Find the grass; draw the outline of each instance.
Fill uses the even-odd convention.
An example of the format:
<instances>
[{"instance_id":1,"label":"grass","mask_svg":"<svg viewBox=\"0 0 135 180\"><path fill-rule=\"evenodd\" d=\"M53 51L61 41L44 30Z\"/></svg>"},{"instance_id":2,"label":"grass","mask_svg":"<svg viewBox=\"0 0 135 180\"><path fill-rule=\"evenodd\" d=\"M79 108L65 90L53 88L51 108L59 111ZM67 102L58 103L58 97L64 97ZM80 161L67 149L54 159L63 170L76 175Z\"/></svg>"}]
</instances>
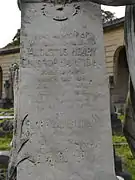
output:
<instances>
[{"instance_id":1,"label":"grass","mask_svg":"<svg viewBox=\"0 0 135 180\"><path fill-rule=\"evenodd\" d=\"M2 151L6 150L10 150L10 146L9 146L12 139L12 134L9 134L4 137L0 137L0 150Z\"/></svg>"},{"instance_id":2,"label":"grass","mask_svg":"<svg viewBox=\"0 0 135 180\"><path fill-rule=\"evenodd\" d=\"M0 123L1 123L7 120L9 121L13 121L15 119L10 119L6 118L8 119L0 119Z\"/></svg>"},{"instance_id":3,"label":"grass","mask_svg":"<svg viewBox=\"0 0 135 180\"><path fill-rule=\"evenodd\" d=\"M6 120L4 119L0 119L0 123L4 122Z\"/></svg>"},{"instance_id":4,"label":"grass","mask_svg":"<svg viewBox=\"0 0 135 180\"><path fill-rule=\"evenodd\" d=\"M128 145L123 145L119 146L115 146L116 154L122 158L123 164L123 168L124 170L129 172L132 176L132 180L135 180L135 158L134 158ZM125 137L123 136L114 135L113 138L113 142L116 143L125 143L127 142ZM118 117L123 123L125 117L124 116L123 114L119 114Z\"/></svg>"},{"instance_id":5,"label":"grass","mask_svg":"<svg viewBox=\"0 0 135 180\"><path fill-rule=\"evenodd\" d=\"M119 143L123 142L123 143L127 142L125 137L124 136L120 136L114 135L113 138L113 142L115 143Z\"/></svg>"},{"instance_id":6,"label":"grass","mask_svg":"<svg viewBox=\"0 0 135 180\"><path fill-rule=\"evenodd\" d=\"M128 146L129 145L126 145L122 146L115 146L116 154L120 156L122 158L123 162L123 169L127 170L132 176L132 179L135 180L135 159L134 159L130 150ZM113 142L118 143L125 142L123 143L127 142L124 136L115 136L117 135L113 136Z\"/></svg>"},{"instance_id":7,"label":"grass","mask_svg":"<svg viewBox=\"0 0 135 180\"><path fill-rule=\"evenodd\" d=\"M3 112L14 112L14 109L13 108L7 109L0 108L0 113Z\"/></svg>"},{"instance_id":8,"label":"grass","mask_svg":"<svg viewBox=\"0 0 135 180\"><path fill-rule=\"evenodd\" d=\"M14 116L14 109L13 108L9 109L6 109L0 108L0 116ZM0 123L1 123L7 120L12 120L14 119L10 119L6 118L8 119L0 119Z\"/></svg>"},{"instance_id":9,"label":"grass","mask_svg":"<svg viewBox=\"0 0 135 180\"><path fill-rule=\"evenodd\" d=\"M10 150L10 146L9 146L12 139L12 134L8 134L4 137L0 137L0 151L9 150ZM13 116L14 114L14 109L13 108L9 109L6 109L0 108L0 115L4 116L7 115L5 116L9 115L7 116ZM14 120L12 119L1 119L0 122L1 123L7 120Z\"/></svg>"},{"instance_id":10,"label":"grass","mask_svg":"<svg viewBox=\"0 0 135 180\"><path fill-rule=\"evenodd\" d=\"M120 119L123 123L125 116L121 114L120 114L119 116L118 114L118 119Z\"/></svg>"},{"instance_id":11,"label":"grass","mask_svg":"<svg viewBox=\"0 0 135 180\"><path fill-rule=\"evenodd\" d=\"M6 115L5 114L9 116L13 116L14 114L14 109L13 108L9 109L6 109L0 108L0 116Z\"/></svg>"}]
</instances>

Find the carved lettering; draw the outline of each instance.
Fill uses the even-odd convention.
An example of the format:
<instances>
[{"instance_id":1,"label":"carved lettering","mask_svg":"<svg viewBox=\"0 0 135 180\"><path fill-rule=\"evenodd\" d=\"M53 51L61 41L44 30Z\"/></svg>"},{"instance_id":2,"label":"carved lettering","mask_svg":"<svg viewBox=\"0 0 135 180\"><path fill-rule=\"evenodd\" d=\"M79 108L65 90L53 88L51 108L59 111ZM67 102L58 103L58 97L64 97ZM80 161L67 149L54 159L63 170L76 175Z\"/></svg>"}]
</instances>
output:
<instances>
[{"instance_id":1,"label":"carved lettering","mask_svg":"<svg viewBox=\"0 0 135 180\"><path fill-rule=\"evenodd\" d=\"M100 122L100 119L98 115L96 114L92 114L92 116L87 119L79 119L75 120L71 119L64 119L63 116L64 118L64 114L63 112L59 112L54 115L56 116L52 116L51 118L44 118L46 119L42 121L38 121L37 124L37 126L44 128L48 128L49 126L49 128L60 129L76 129L74 128L79 129L90 129L99 122Z\"/></svg>"},{"instance_id":2,"label":"carved lettering","mask_svg":"<svg viewBox=\"0 0 135 180\"><path fill-rule=\"evenodd\" d=\"M72 56L81 56L85 57L86 56L92 56L93 55L94 57L95 49L95 48L82 47L80 48L77 47L73 48L72 52Z\"/></svg>"},{"instance_id":3,"label":"carved lettering","mask_svg":"<svg viewBox=\"0 0 135 180\"><path fill-rule=\"evenodd\" d=\"M56 65L60 65L58 66L63 67L67 66L70 67L74 66L77 67L83 66L81 67L94 67L96 63L95 60L96 59L92 56L92 57L76 58L69 59L68 57L63 57L65 58L60 57L59 59L55 57L49 58L41 57L41 59L35 59L31 60L27 58L28 59L22 59L20 62L21 67L26 68L35 68L35 69L40 67L41 68L43 69L48 67L52 67ZM77 56L77 54L73 54L76 56ZM78 55L79 57L79 54ZM80 55L81 57L81 54Z\"/></svg>"}]
</instances>

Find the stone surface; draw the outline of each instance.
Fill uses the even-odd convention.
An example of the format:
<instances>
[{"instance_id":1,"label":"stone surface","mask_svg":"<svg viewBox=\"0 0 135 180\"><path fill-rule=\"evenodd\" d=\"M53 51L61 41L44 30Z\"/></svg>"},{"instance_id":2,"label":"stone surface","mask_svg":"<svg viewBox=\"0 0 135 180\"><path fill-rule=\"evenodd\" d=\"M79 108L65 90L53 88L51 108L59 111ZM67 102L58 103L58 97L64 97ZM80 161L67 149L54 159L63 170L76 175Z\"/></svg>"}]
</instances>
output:
<instances>
[{"instance_id":1,"label":"stone surface","mask_svg":"<svg viewBox=\"0 0 135 180\"><path fill-rule=\"evenodd\" d=\"M90 1L98 4L102 4L112 6L119 6L128 5L135 4L135 0L90 0ZM28 0L30 1L26 0L17 0L18 2L19 7L20 5L21 7L20 3L21 5L21 2L32 2L30 3L35 2L46 2L43 0ZM52 0L51 2L53 2Z\"/></svg>"},{"instance_id":2,"label":"stone surface","mask_svg":"<svg viewBox=\"0 0 135 180\"><path fill-rule=\"evenodd\" d=\"M17 175L18 180L26 179L31 180L35 179L42 180L90 180L112 180L116 179L114 170L110 113L108 81L106 74L104 55L104 49L102 23L100 6L86 1L84 2L76 2L62 6L55 6L50 3L30 3L22 4L22 22L21 45L21 56L19 81L18 100L16 100L16 139L16 149L14 145L14 154L11 159L11 164L18 166Z\"/></svg>"}]
</instances>

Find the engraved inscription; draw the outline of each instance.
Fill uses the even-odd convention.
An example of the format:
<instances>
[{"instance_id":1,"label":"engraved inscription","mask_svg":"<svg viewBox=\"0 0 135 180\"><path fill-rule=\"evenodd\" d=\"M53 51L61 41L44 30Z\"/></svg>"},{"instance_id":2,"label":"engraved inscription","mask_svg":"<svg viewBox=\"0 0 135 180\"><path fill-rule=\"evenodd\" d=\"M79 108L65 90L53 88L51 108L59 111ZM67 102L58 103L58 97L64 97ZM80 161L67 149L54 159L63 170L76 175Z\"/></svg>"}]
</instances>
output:
<instances>
[{"instance_id":1,"label":"engraved inscription","mask_svg":"<svg viewBox=\"0 0 135 180\"><path fill-rule=\"evenodd\" d=\"M35 112L40 112L40 117L36 121L33 128L33 134L35 129L38 129L40 135L45 138L38 144L41 144L37 151L38 152L37 163L46 163L47 165L52 167L62 163L66 164L70 159L74 159L78 164L87 159L87 151L95 149L99 147L99 144L92 142L92 137L88 141L75 138L71 135L63 142L67 143L71 148L70 150L67 145L58 150L53 148L54 146L50 144L50 148L46 151L46 145L48 137L46 137L48 130L50 134L55 139L57 134L72 132L73 134L77 132L82 134L82 130L94 132L93 131L99 124L101 120L97 113L93 111L89 116L85 116L85 112L92 106L92 103L97 97L102 96L97 92L92 92L90 89L93 83L93 79L89 76L89 72L97 65L96 56L97 50L96 37L92 33L85 31L86 26L83 31L79 32L75 30L71 32L62 32L51 37L47 33L43 36L38 36L29 38L28 48L24 50L28 56L23 57L21 61L21 68L28 68L37 73L34 79L34 83L30 82L32 91L27 92L28 98L35 108ZM70 116L70 111L73 108L76 114L80 113L80 115L74 116L72 113ZM73 96L70 97L68 90L68 86ZM32 126L27 121L27 129ZM57 137L54 143L58 143ZM80 110L83 112L81 116ZM55 88L52 87L55 83ZM95 157L89 157L92 159ZM102 98L104 98L103 94Z\"/></svg>"},{"instance_id":2,"label":"engraved inscription","mask_svg":"<svg viewBox=\"0 0 135 180\"><path fill-rule=\"evenodd\" d=\"M60 34L54 35L53 34L53 38L60 39L64 39L62 38L67 39L79 38L84 39L90 42L90 39L92 44L92 45L96 44L96 42L94 34L90 32L85 31L83 32L79 32L75 30L71 31L73 32L64 32ZM88 26L84 27L87 28L87 27ZM76 40L77 42L77 39Z\"/></svg>"},{"instance_id":3,"label":"engraved inscription","mask_svg":"<svg viewBox=\"0 0 135 180\"><path fill-rule=\"evenodd\" d=\"M36 122L36 127L41 128L39 129L43 128L47 128L62 129L88 129L88 130L92 128L94 125L98 125L98 124L101 120L99 116L96 114L92 114L91 117L87 118L83 118L73 119L65 118L65 116L64 112L58 112L53 115L49 117L47 117L43 120L39 121ZM29 121L25 123L28 127L27 128L28 132L31 127L32 129L32 123L31 125ZM28 122L28 126L27 124Z\"/></svg>"},{"instance_id":4,"label":"engraved inscription","mask_svg":"<svg viewBox=\"0 0 135 180\"><path fill-rule=\"evenodd\" d=\"M80 119L78 120L64 119L64 117L62 118L63 117L57 118L59 117L46 118L46 120L44 120L43 125L43 126L47 128L50 127L57 129L65 129L63 128L68 129L66 128L71 129L89 129L93 127L95 123L96 126L96 122L97 124L100 120L100 118L96 115L91 115L93 116L88 118L90 119ZM55 120L56 119L58 120Z\"/></svg>"},{"instance_id":5,"label":"engraved inscription","mask_svg":"<svg viewBox=\"0 0 135 180\"><path fill-rule=\"evenodd\" d=\"M59 35L54 35L52 39L47 36L49 35L47 35L43 37L36 37L32 39L34 40L30 40L29 45L29 46L26 51L27 55L27 58L22 58L20 63L23 68L27 67L28 68L33 68L37 69L42 67L42 69L46 69L47 73L50 70L52 71L55 70L54 72L58 70L58 67L64 67L65 65L70 67L74 66L91 67L95 67L96 63L95 58L97 48L96 45L96 39L92 33L86 32L80 32L74 31L70 33L62 33ZM58 47L53 43L54 38L55 39L61 39L64 43L66 46L61 45L63 46L61 48L60 43ZM62 80L65 81L69 81L72 80L68 77L63 77ZM70 38L71 44L67 41L69 41ZM56 70L54 67L55 65L57 68ZM49 45L50 43L51 47L50 49ZM48 70L48 67L52 68ZM68 44L69 48L67 48ZM32 61L31 59L32 56Z\"/></svg>"},{"instance_id":6,"label":"engraved inscription","mask_svg":"<svg viewBox=\"0 0 135 180\"><path fill-rule=\"evenodd\" d=\"M91 151L91 152L96 149L99 149L100 147L100 142L98 142L96 143L89 140L77 140L69 138L67 141L70 148L58 148L50 147L50 151L46 151L46 146L44 145L43 147L43 140L37 149L36 152L38 153L34 155L31 154L33 153L29 153L33 159L35 165L37 164L44 163L48 165L48 166L55 167L59 164L66 164L72 160L73 160L76 162L81 163L81 162L86 160L87 159L89 161L94 160L95 157L93 156L89 157L88 154L89 151ZM74 151L72 149L73 147Z\"/></svg>"},{"instance_id":7,"label":"engraved inscription","mask_svg":"<svg viewBox=\"0 0 135 180\"><path fill-rule=\"evenodd\" d=\"M81 65L83 67L94 67L96 64L95 58L93 56L91 57L85 57L84 59L82 58L71 58L73 59L65 58L59 58L59 59L54 57L54 58L47 59L43 57L43 58L39 59L41 60L35 59L33 57L33 61L32 61L28 59L22 59L21 62L20 61L22 67L24 68L28 67L26 68L32 68L37 69L42 67L42 69L44 68L51 67L57 65L61 66L59 67L64 67L65 65L70 67L74 66L78 67L77 66ZM74 54L75 56L77 55L75 54Z\"/></svg>"},{"instance_id":8,"label":"engraved inscription","mask_svg":"<svg viewBox=\"0 0 135 180\"><path fill-rule=\"evenodd\" d=\"M95 54L96 49L94 48L82 47L80 48L76 47L78 48L73 48L72 51L72 56L84 56L82 57L89 56L94 56Z\"/></svg>"},{"instance_id":9,"label":"engraved inscription","mask_svg":"<svg viewBox=\"0 0 135 180\"><path fill-rule=\"evenodd\" d=\"M45 16L49 18L51 18L56 21L64 21L69 19L77 14L78 14L79 10L80 10L80 6L79 6L75 4L73 5L74 4L70 5L69 4L65 5L59 4L52 5L46 4L42 6L41 9L43 16Z\"/></svg>"},{"instance_id":10,"label":"engraved inscription","mask_svg":"<svg viewBox=\"0 0 135 180\"><path fill-rule=\"evenodd\" d=\"M75 47L73 46L71 50L66 48L58 48L52 47L54 48L48 48L46 47L45 49L41 47L42 48L38 47L33 47L35 46L27 48L28 55L34 55L36 57L44 56L48 57L52 57L56 56L60 57L69 56L69 55L82 57L89 56L94 56L96 51L96 47L92 46L94 47L84 47L86 46Z\"/></svg>"}]
</instances>

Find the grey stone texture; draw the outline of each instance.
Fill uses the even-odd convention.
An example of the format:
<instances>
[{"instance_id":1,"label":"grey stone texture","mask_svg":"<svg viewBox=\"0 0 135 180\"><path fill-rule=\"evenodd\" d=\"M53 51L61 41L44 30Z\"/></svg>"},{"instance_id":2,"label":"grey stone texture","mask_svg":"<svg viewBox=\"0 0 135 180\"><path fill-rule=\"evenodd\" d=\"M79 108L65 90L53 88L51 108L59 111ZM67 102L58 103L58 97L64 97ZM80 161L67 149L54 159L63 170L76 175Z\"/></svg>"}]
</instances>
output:
<instances>
[{"instance_id":1,"label":"grey stone texture","mask_svg":"<svg viewBox=\"0 0 135 180\"><path fill-rule=\"evenodd\" d=\"M11 159L18 168L17 173L17 180L25 179L30 180L88 180L112 180L116 179L114 170L110 113L110 109L108 81L106 74L104 55L104 48L102 22L100 5L86 1L84 2L74 2L63 5L55 5L52 3L25 3L21 4L22 16L21 45L21 56L19 77L16 101L16 128L15 139L16 149L12 152L16 153Z\"/></svg>"}]
</instances>

